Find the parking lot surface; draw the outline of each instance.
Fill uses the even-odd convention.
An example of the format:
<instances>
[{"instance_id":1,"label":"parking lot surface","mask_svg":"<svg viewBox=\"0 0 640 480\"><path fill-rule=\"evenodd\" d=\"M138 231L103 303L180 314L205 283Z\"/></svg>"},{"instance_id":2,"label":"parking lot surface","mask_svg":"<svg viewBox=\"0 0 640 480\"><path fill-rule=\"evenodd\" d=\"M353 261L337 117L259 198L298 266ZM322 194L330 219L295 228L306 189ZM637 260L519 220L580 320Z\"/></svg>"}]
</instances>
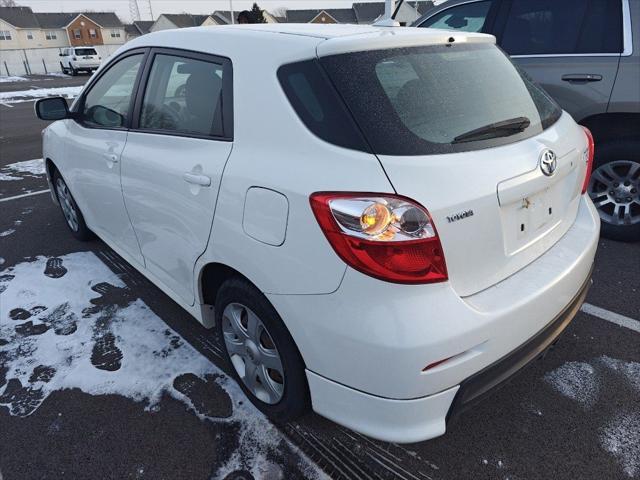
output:
<instances>
[{"instance_id":1,"label":"parking lot surface","mask_svg":"<svg viewBox=\"0 0 640 480\"><path fill-rule=\"evenodd\" d=\"M640 479L640 245L601 240L587 303L555 347L480 404L449 425L445 437L406 446L373 441L312 414L295 423L276 427L256 411L229 377L212 333L204 328L98 239L82 244L72 237L57 206L50 200L41 162L40 132L46 125L33 115L33 98L42 94L36 90L63 88L67 97L88 78L37 77L14 83L0 83L0 476L1 480L47 478L238 478L290 479L307 478L432 480L441 479Z\"/></svg>"}]
</instances>

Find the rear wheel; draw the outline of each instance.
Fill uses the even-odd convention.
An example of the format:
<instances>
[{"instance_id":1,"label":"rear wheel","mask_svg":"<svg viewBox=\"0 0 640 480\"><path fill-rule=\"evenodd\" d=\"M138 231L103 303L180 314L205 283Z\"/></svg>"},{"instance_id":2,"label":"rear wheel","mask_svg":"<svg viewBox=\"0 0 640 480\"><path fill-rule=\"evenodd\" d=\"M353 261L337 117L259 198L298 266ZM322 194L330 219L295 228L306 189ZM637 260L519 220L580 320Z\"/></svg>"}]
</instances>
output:
<instances>
[{"instance_id":1,"label":"rear wheel","mask_svg":"<svg viewBox=\"0 0 640 480\"><path fill-rule=\"evenodd\" d=\"M594 168L588 188L588 193L598 210L602 223L602 235L607 238L626 242L640 241L640 142L627 140L621 140L597 145Z\"/></svg>"},{"instance_id":2,"label":"rear wheel","mask_svg":"<svg viewBox=\"0 0 640 480\"><path fill-rule=\"evenodd\" d=\"M65 182L57 170L53 176L54 187L60 207L67 224L73 235L76 239L83 241L89 240L93 237L92 232L88 229L83 216Z\"/></svg>"},{"instance_id":3,"label":"rear wheel","mask_svg":"<svg viewBox=\"0 0 640 480\"><path fill-rule=\"evenodd\" d=\"M262 293L244 279L235 278L227 281L222 285L218 293L215 306L216 316L216 327L220 344L224 349L232 374L246 395L256 407L273 420L279 422L286 422L296 418L308 411L310 407L308 388L303 360L291 336L274 308Z\"/></svg>"},{"instance_id":4,"label":"rear wheel","mask_svg":"<svg viewBox=\"0 0 640 480\"><path fill-rule=\"evenodd\" d=\"M75 69L70 63L69 68L72 76L76 76L78 75L78 71L79 70Z\"/></svg>"}]
</instances>

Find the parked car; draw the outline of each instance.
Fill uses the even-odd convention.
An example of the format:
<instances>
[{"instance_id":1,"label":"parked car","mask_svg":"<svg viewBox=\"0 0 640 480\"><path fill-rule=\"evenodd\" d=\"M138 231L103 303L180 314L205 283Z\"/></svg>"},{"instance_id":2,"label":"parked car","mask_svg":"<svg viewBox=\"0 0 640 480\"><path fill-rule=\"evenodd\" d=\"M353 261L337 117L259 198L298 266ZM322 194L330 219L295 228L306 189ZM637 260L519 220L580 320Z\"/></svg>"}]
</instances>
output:
<instances>
[{"instance_id":1,"label":"parked car","mask_svg":"<svg viewBox=\"0 0 640 480\"><path fill-rule=\"evenodd\" d=\"M603 235L616 240L640 241L640 28L640 0L450 0L428 11L414 26L489 33L495 35L500 46L579 123L588 127L594 136L596 145L595 168L589 188L589 193L601 216Z\"/></svg>"},{"instance_id":2,"label":"parked car","mask_svg":"<svg viewBox=\"0 0 640 480\"><path fill-rule=\"evenodd\" d=\"M73 47L69 48L63 48L60 54L61 59L60 62L62 73L66 74L77 75L81 70L90 73L98 69L102 58L94 47Z\"/></svg>"},{"instance_id":3,"label":"parked car","mask_svg":"<svg viewBox=\"0 0 640 480\"><path fill-rule=\"evenodd\" d=\"M75 238L86 240L93 232L207 327L214 326L234 376L254 405L276 421L287 421L312 409L345 426L386 441L413 442L444 434L446 421L541 354L564 331L585 298L599 235L599 217L586 192L593 154L592 137L539 88L523 77L489 35L391 27L266 24L161 31L128 42L92 77L69 111L63 98L40 99L35 106L40 119L57 120L43 132L43 148L50 188Z\"/></svg>"}]
</instances>

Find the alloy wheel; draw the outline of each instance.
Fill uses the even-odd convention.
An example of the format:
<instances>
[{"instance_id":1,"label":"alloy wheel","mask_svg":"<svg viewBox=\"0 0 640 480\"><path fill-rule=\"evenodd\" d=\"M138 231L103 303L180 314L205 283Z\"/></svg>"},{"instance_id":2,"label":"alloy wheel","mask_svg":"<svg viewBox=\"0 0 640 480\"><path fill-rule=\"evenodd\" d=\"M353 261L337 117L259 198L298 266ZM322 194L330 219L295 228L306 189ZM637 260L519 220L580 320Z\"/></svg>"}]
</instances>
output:
<instances>
[{"instance_id":1,"label":"alloy wheel","mask_svg":"<svg viewBox=\"0 0 640 480\"><path fill-rule=\"evenodd\" d=\"M640 163L629 160L616 160L602 165L593 171L588 188L589 195L597 209L602 221L612 225L621 226L633 225L640 222Z\"/></svg>"},{"instance_id":2,"label":"alloy wheel","mask_svg":"<svg viewBox=\"0 0 640 480\"><path fill-rule=\"evenodd\" d=\"M73 203L71 195L64 181L60 178L58 178L56 184L56 189L59 202L66 220L72 231L77 232L79 227L78 215Z\"/></svg>"},{"instance_id":3,"label":"alloy wheel","mask_svg":"<svg viewBox=\"0 0 640 480\"><path fill-rule=\"evenodd\" d=\"M280 355L265 325L255 313L247 307L238 303L229 303L222 313L222 328L225 346L232 364L245 386L253 393L255 397L267 404L276 404L281 400L284 393L285 375Z\"/></svg>"}]
</instances>

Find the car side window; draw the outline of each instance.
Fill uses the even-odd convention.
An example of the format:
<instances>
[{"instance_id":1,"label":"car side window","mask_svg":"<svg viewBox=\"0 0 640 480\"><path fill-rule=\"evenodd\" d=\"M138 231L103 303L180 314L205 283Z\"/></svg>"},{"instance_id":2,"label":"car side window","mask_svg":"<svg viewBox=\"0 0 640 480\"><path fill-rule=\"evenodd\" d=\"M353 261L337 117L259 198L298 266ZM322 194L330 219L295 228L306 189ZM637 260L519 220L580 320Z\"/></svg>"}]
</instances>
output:
<instances>
[{"instance_id":1,"label":"car side window","mask_svg":"<svg viewBox=\"0 0 640 480\"><path fill-rule=\"evenodd\" d=\"M131 101L138 72L143 59L143 54L136 54L124 58L113 65L94 84L84 98L81 117L83 122L91 126L114 128L124 127L131 107Z\"/></svg>"},{"instance_id":2,"label":"car side window","mask_svg":"<svg viewBox=\"0 0 640 480\"><path fill-rule=\"evenodd\" d=\"M142 103L139 128L144 130L163 131L169 133L199 135L220 137L224 135L222 102L223 98L223 64L166 54L156 54L152 65Z\"/></svg>"},{"instance_id":3,"label":"car side window","mask_svg":"<svg viewBox=\"0 0 640 480\"><path fill-rule=\"evenodd\" d=\"M493 1L478 1L455 6L442 11L431 17L419 26L425 28L446 29L451 29L469 32L482 32L485 25L486 20Z\"/></svg>"},{"instance_id":4,"label":"car side window","mask_svg":"<svg viewBox=\"0 0 640 480\"><path fill-rule=\"evenodd\" d=\"M622 2L605 0L513 0L505 25L501 43L503 48L511 55L578 54L618 53L622 52Z\"/></svg>"}]
</instances>

